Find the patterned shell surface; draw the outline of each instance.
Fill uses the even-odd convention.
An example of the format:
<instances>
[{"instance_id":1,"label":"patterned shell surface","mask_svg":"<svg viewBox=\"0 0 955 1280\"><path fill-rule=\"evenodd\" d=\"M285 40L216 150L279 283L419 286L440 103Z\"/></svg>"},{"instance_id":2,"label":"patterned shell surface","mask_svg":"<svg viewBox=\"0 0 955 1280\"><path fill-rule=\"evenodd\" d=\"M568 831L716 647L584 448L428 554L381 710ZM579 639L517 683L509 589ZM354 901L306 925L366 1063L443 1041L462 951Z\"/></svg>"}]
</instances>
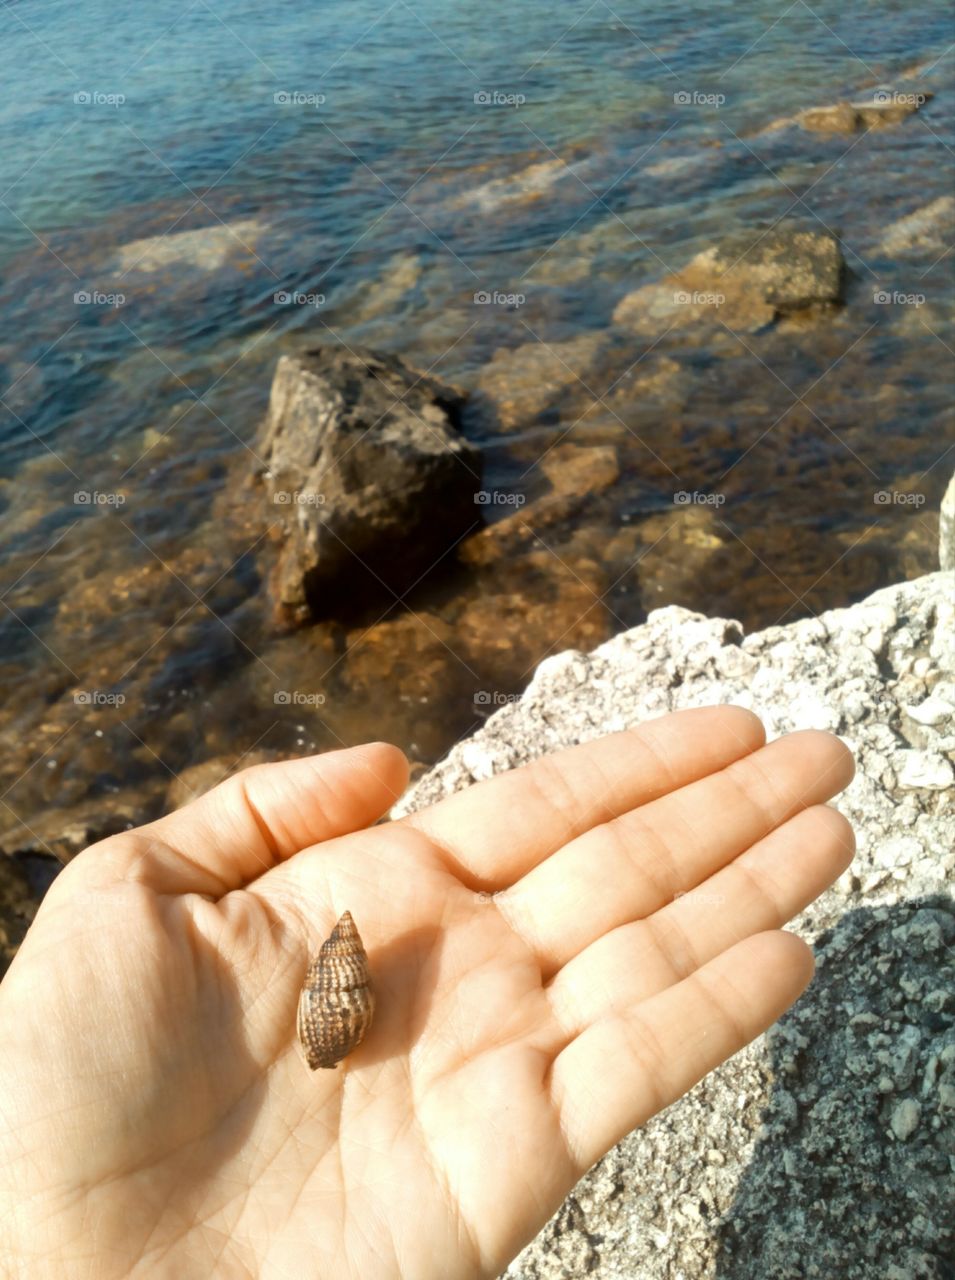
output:
<instances>
[{"instance_id":1,"label":"patterned shell surface","mask_svg":"<svg viewBox=\"0 0 955 1280\"><path fill-rule=\"evenodd\" d=\"M361 1043L371 1023L374 1011L374 996L370 986L367 958L361 939L350 913L346 911L320 949L318 956L310 963L299 1000L297 1020L298 1035L310 1069L332 1069Z\"/></svg>"}]
</instances>

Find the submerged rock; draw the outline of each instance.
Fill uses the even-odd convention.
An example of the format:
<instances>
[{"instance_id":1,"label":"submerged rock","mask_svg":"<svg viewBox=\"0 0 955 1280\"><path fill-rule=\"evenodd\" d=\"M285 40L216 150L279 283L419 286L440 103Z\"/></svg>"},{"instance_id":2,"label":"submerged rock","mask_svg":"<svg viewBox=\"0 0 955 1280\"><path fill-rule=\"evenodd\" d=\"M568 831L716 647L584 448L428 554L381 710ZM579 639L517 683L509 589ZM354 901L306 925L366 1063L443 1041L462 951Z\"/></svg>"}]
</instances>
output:
<instances>
[{"instance_id":1,"label":"submerged rock","mask_svg":"<svg viewBox=\"0 0 955 1280\"><path fill-rule=\"evenodd\" d=\"M282 616L293 622L332 613L369 596L391 601L450 553L463 535L479 524L475 495L481 489L479 452L459 433L461 395L433 378L416 372L394 356L330 346L279 359L272 387L268 415L259 449L272 519L281 521L279 558L271 588Z\"/></svg>"},{"instance_id":2,"label":"submerged rock","mask_svg":"<svg viewBox=\"0 0 955 1280\"><path fill-rule=\"evenodd\" d=\"M534 162L518 172L504 177L493 179L457 197L451 204L452 209L474 207L484 213L493 213L506 205L521 204L542 198L555 184L573 174L575 168L560 157Z\"/></svg>"},{"instance_id":3,"label":"submerged rock","mask_svg":"<svg viewBox=\"0 0 955 1280\"><path fill-rule=\"evenodd\" d=\"M900 123L919 110L933 95L928 92L902 92L879 90L869 99L852 102L844 100L825 106L803 110L792 116L775 121L761 132L769 132L795 125L809 132L851 134L870 129L880 129Z\"/></svg>"},{"instance_id":4,"label":"submerged rock","mask_svg":"<svg viewBox=\"0 0 955 1280\"><path fill-rule=\"evenodd\" d=\"M521 688L543 654L561 650L567 645L588 649L606 639L613 631L614 619L604 600L608 585L604 568L595 559L573 555L563 549L559 557L545 548L518 556L512 565L504 561L486 574L479 593L471 597L456 620L455 647L476 671L489 672L482 682L492 698L484 707L497 707L496 694Z\"/></svg>"},{"instance_id":5,"label":"submerged rock","mask_svg":"<svg viewBox=\"0 0 955 1280\"><path fill-rule=\"evenodd\" d=\"M422 277L422 261L420 255L400 252L392 255L384 265L380 274L370 280L358 289L353 297L343 304L343 312L349 326L360 326L394 316L409 293L417 287Z\"/></svg>"},{"instance_id":6,"label":"submerged rock","mask_svg":"<svg viewBox=\"0 0 955 1280\"><path fill-rule=\"evenodd\" d=\"M587 375L593 366L605 339L601 333L585 333L564 342L529 342L510 349L500 348L478 374L475 404L490 406L499 427L508 430L530 423L558 400L567 388L585 384Z\"/></svg>"},{"instance_id":7,"label":"submerged rock","mask_svg":"<svg viewBox=\"0 0 955 1280\"><path fill-rule=\"evenodd\" d=\"M557 445L544 454L539 467L550 483L550 490L527 506L519 505L517 509L467 538L461 545L461 560L475 566L485 565L521 554L534 544L540 532L571 521L591 497L610 488L617 482L620 472L615 449L611 446L582 447L566 443Z\"/></svg>"},{"instance_id":8,"label":"submerged rock","mask_svg":"<svg viewBox=\"0 0 955 1280\"><path fill-rule=\"evenodd\" d=\"M955 196L942 196L887 226L879 245L880 252L893 255L915 249L925 248L933 250L940 250L948 245L955 222Z\"/></svg>"},{"instance_id":9,"label":"submerged rock","mask_svg":"<svg viewBox=\"0 0 955 1280\"><path fill-rule=\"evenodd\" d=\"M154 236L127 243L118 249L114 261L115 269L123 275L137 273L149 274L171 267L187 267L204 271L215 271L235 260L253 258L257 239L268 229L268 225L256 217L230 223L218 222L207 227Z\"/></svg>"},{"instance_id":10,"label":"submerged rock","mask_svg":"<svg viewBox=\"0 0 955 1280\"><path fill-rule=\"evenodd\" d=\"M260 749L237 756L214 757L189 766L177 773L170 783L166 793L165 803L167 810L172 811L198 798L236 772L260 764L273 762L276 758L274 753Z\"/></svg>"},{"instance_id":11,"label":"submerged rock","mask_svg":"<svg viewBox=\"0 0 955 1280\"><path fill-rule=\"evenodd\" d=\"M780 317L827 308L842 301L846 266L838 240L829 233L797 227L778 226L768 230L752 229L728 237L694 257L684 268L658 282L643 286L623 297L612 314L615 325L644 334L701 322L751 330L763 327Z\"/></svg>"}]
</instances>

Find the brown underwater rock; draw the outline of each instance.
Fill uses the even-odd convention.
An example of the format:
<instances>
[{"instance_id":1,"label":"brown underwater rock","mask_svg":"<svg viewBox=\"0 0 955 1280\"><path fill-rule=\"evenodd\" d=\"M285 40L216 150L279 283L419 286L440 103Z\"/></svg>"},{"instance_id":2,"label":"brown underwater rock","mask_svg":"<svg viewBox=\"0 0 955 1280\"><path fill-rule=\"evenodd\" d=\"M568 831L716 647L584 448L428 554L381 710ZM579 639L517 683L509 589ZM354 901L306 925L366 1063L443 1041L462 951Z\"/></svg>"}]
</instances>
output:
<instances>
[{"instance_id":1,"label":"brown underwater rock","mask_svg":"<svg viewBox=\"0 0 955 1280\"><path fill-rule=\"evenodd\" d=\"M651 333L700 323L725 324L732 329L756 330L783 316L833 307L843 299L845 264L838 240L827 232L799 227L778 226L767 230L756 228L732 235L696 255L684 268L658 282L645 285L626 295L618 304L612 316L616 326L639 333Z\"/></svg>"},{"instance_id":2,"label":"brown underwater rock","mask_svg":"<svg viewBox=\"0 0 955 1280\"><path fill-rule=\"evenodd\" d=\"M870 99L856 101L842 100L823 106L805 109L792 116L777 119L760 131L760 135L795 126L810 132L829 134L854 134L870 129L881 129L899 124L921 109L924 104L932 99L933 93L925 91L894 91L882 89L875 92Z\"/></svg>"},{"instance_id":3,"label":"brown underwater rock","mask_svg":"<svg viewBox=\"0 0 955 1280\"><path fill-rule=\"evenodd\" d=\"M477 387L477 400L491 408L499 428L507 430L530 423L560 397L567 389L584 382L604 341L603 334L586 333L564 342L531 341L510 349L499 349L479 373Z\"/></svg>"}]
</instances>

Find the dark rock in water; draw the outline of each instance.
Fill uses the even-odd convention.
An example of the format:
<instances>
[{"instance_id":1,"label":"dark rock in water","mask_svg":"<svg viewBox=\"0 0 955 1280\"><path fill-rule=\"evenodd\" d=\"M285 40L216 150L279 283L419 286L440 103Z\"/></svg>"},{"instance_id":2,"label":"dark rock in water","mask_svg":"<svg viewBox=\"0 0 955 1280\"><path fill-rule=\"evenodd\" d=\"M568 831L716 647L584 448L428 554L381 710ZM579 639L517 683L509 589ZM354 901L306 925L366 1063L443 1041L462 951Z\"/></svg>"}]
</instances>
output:
<instances>
[{"instance_id":1,"label":"dark rock in water","mask_svg":"<svg viewBox=\"0 0 955 1280\"><path fill-rule=\"evenodd\" d=\"M29 853L6 853L0 850L0 977L5 973L35 916L39 901L60 869L62 864L52 857Z\"/></svg>"},{"instance_id":2,"label":"dark rock in water","mask_svg":"<svg viewBox=\"0 0 955 1280\"><path fill-rule=\"evenodd\" d=\"M150 820L158 815L157 808L148 793L150 788L141 784L126 788L119 793L86 795L75 803L66 801L67 790L63 789L64 800L30 814L29 825L17 820L0 830L2 848L13 850L23 858L47 859L64 864L91 845Z\"/></svg>"},{"instance_id":3,"label":"dark rock in water","mask_svg":"<svg viewBox=\"0 0 955 1280\"><path fill-rule=\"evenodd\" d=\"M480 488L480 454L458 431L463 398L453 389L411 369L394 356L330 346L279 359L272 387L270 405L260 449L273 517L282 520L281 551L271 587L281 616L292 623L340 612L368 600L392 601L449 554L461 537L480 522L475 496Z\"/></svg>"},{"instance_id":4,"label":"dark rock in water","mask_svg":"<svg viewBox=\"0 0 955 1280\"><path fill-rule=\"evenodd\" d=\"M614 309L614 324L646 334L680 325L721 322L735 329L756 330L787 314L830 308L842 300L846 266L838 240L831 234L813 229L781 225L767 231L757 228L734 234L695 256L684 268L656 283L646 285L626 295Z\"/></svg>"}]
</instances>

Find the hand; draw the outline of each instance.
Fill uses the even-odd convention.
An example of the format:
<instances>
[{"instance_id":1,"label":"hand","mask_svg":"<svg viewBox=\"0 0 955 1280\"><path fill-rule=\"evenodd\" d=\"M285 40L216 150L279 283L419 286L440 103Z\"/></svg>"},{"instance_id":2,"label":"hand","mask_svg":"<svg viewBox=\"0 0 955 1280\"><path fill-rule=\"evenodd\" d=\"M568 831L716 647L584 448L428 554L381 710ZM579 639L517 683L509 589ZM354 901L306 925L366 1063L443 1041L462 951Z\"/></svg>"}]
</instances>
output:
<instances>
[{"instance_id":1,"label":"hand","mask_svg":"<svg viewBox=\"0 0 955 1280\"><path fill-rule=\"evenodd\" d=\"M739 708L684 711L558 754L478 785L404 820L369 827L407 784L402 753L382 744L250 769L172 815L94 846L70 863L53 884L0 990L0 1258L28 1280L121 1277L413 1280L495 1277L553 1213L579 1177L609 1148L771 1024L802 991L813 972L809 947L778 928L830 884L852 858L852 830L825 802L852 777L847 749L829 735L799 732L765 747L760 721ZM369 955L379 1007L366 1041L336 1071L309 1072L295 1045L295 1010L307 961L345 909L352 911Z\"/></svg>"}]
</instances>

